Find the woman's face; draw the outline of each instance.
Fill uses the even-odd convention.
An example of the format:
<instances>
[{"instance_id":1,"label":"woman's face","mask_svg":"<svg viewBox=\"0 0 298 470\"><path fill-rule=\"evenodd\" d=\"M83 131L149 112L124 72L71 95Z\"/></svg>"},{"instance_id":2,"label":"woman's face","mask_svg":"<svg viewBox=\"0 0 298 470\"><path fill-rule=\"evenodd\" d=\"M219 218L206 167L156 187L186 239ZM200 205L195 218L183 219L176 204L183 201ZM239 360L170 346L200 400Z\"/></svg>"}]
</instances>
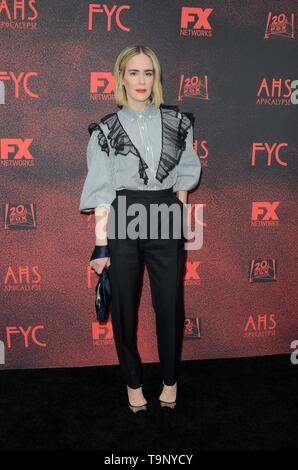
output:
<instances>
[{"instance_id":1,"label":"woman's face","mask_svg":"<svg viewBox=\"0 0 298 470\"><path fill-rule=\"evenodd\" d=\"M122 84L124 84L126 91L128 105L132 105L137 102L146 102L150 96L152 89L154 80L154 76L153 65L151 59L147 55L143 54L138 54L130 59L126 64L124 76L122 80Z\"/></svg>"}]
</instances>

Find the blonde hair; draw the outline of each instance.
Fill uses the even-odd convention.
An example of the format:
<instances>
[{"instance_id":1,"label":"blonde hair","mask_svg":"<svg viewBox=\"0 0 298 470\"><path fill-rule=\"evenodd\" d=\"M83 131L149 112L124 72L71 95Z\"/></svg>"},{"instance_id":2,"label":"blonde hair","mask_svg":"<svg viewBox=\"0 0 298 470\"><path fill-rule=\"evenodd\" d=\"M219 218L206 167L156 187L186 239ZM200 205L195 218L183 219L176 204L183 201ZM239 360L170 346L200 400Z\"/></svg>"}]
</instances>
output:
<instances>
[{"instance_id":1,"label":"blonde hair","mask_svg":"<svg viewBox=\"0 0 298 470\"><path fill-rule=\"evenodd\" d=\"M121 79L123 78L125 72L125 68L128 61L130 59L134 56L142 53L146 55L151 59L153 66L153 74L154 78L152 90L150 97L150 101L152 105L159 107L159 105L164 103L162 86L161 67L156 54L148 47L141 45L137 45L133 46L129 46L122 50L118 56L114 68L114 78L115 82L114 91L115 101L118 106L122 106L127 105L127 98L125 88L121 83Z\"/></svg>"}]
</instances>

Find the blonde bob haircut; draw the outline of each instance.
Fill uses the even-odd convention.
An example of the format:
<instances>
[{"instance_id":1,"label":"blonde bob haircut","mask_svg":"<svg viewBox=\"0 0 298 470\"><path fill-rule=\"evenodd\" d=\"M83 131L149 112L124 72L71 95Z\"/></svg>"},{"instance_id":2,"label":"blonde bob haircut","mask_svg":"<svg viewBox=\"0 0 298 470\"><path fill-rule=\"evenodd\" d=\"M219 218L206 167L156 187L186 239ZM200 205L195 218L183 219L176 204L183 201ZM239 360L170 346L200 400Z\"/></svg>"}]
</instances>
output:
<instances>
[{"instance_id":1,"label":"blonde bob haircut","mask_svg":"<svg viewBox=\"0 0 298 470\"><path fill-rule=\"evenodd\" d=\"M114 68L114 78L115 82L114 91L115 101L118 106L122 106L127 105L127 100L126 91L124 85L121 85L121 80L124 76L126 64L132 57L141 53L145 54L151 59L153 66L153 74L154 78L152 90L150 97L150 101L152 105L159 107L159 105L164 103L163 96L161 69L158 59L154 52L148 47L141 45L135 45L133 46L129 46L122 50L118 56Z\"/></svg>"}]
</instances>

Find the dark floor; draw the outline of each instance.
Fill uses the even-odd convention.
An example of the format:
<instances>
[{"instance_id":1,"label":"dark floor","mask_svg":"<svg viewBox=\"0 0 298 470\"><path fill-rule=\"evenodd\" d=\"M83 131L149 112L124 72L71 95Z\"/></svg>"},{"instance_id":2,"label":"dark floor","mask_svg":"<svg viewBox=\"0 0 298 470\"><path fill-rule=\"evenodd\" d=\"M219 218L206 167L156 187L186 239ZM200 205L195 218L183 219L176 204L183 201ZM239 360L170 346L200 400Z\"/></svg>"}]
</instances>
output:
<instances>
[{"instance_id":1,"label":"dark floor","mask_svg":"<svg viewBox=\"0 0 298 470\"><path fill-rule=\"evenodd\" d=\"M157 399L161 389L159 364L144 364L144 394L152 406L145 422L139 419L126 407L126 394L118 366L59 369L2 370L0 374L0 449L68 449L141 450L207 450L246 449L250 450L297 449L298 423L298 365L291 364L289 355L250 358L191 361L183 362L181 366L179 389L180 409L168 420L159 416Z\"/></svg>"}]
</instances>

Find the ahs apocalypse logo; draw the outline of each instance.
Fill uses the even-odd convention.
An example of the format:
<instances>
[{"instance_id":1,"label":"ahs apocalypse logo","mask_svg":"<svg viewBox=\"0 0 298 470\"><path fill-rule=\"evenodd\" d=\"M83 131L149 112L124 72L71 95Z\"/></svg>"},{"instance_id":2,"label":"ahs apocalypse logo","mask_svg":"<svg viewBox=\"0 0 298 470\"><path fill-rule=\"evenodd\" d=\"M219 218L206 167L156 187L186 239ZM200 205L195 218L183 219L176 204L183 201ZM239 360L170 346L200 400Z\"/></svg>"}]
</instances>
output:
<instances>
[{"instance_id":1,"label":"ahs apocalypse logo","mask_svg":"<svg viewBox=\"0 0 298 470\"><path fill-rule=\"evenodd\" d=\"M251 315L250 314L248 318L244 328L244 333L245 337L262 337L275 336L277 322L275 314L270 313L270 314L263 313L255 316Z\"/></svg>"},{"instance_id":2,"label":"ahs apocalypse logo","mask_svg":"<svg viewBox=\"0 0 298 470\"><path fill-rule=\"evenodd\" d=\"M3 285L2 287L3 291L12 293L19 292L26 292L41 291L41 275L38 266L34 265L20 265L16 267L8 266L5 273L3 275Z\"/></svg>"},{"instance_id":3,"label":"ahs apocalypse logo","mask_svg":"<svg viewBox=\"0 0 298 470\"><path fill-rule=\"evenodd\" d=\"M256 104L259 105L285 106L289 106L292 104L298 104L298 80L282 79L272 79L271 82L265 78L264 78L261 83L257 92L257 99Z\"/></svg>"},{"instance_id":4,"label":"ahs apocalypse logo","mask_svg":"<svg viewBox=\"0 0 298 470\"><path fill-rule=\"evenodd\" d=\"M36 7L36 0L0 0L0 29L25 30L37 30L37 24L35 21L38 16L38 11Z\"/></svg>"}]
</instances>

